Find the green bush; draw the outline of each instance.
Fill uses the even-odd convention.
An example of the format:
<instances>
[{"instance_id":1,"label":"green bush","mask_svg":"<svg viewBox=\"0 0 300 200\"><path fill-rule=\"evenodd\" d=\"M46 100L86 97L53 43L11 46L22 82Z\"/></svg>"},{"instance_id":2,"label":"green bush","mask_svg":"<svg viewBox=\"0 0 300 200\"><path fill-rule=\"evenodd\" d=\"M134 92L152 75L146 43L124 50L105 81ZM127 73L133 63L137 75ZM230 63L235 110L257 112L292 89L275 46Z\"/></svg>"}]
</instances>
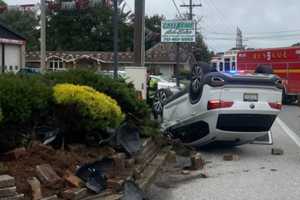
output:
<instances>
[{"instance_id":1,"label":"green bush","mask_svg":"<svg viewBox=\"0 0 300 200\"><path fill-rule=\"evenodd\" d=\"M146 103L142 101L137 98L136 92L133 87L132 84L128 84L123 81L125 80L115 80L107 76L99 75L91 71L85 70L70 70L70 71L55 73L50 73L45 75L45 80L48 84L53 85L60 83L68 83L78 85L84 85L89 86L93 88L99 92L106 94L116 100L120 106L122 110L126 115L128 117L132 116L140 121L142 124L144 120L149 119L150 115L150 111Z\"/></svg>"},{"instance_id":2,"label":"green bush","mask_svg":"<svg viewBox=\"0 0 300 200\"><path fill-rule=\"evenodd\" d=\"M18 125L22 124L26 125L34 122L36 117L48 111L49 105L51 101L52 92L51 88L47 85L38 77L22 77L10 74L0 75L0 106L3 120L2 121L4 125Z\"/></svg>"},{"instance_id":3,"label":"green bush","mask_svg":"<svg viewBox=\"0 0 300 200\"><path fill-rule=\"evenodd\" d=\"M1 110L0 115L1 126L0 129L0 152L8 151L20 145L22 145L23 135L30 134L35 126L42 120L44 116L48 116L50 106L52 97L52 92L51 88L42 81L41 81L40 77L24 77L18 76L11 74L2 74L0 77L0 106Z\"/></svg>"}]
</instances>

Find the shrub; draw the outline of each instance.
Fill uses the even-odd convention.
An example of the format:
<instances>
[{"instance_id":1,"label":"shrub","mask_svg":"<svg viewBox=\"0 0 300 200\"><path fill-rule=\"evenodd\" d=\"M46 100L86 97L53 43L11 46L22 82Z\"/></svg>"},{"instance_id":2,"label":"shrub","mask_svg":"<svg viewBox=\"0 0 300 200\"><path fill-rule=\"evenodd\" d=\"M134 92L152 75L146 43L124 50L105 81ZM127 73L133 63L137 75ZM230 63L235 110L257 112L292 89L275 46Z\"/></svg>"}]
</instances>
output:
<instances>
[{"instance_id":1,"label":"shrub","mask_svg":"<svg viewBox=\"0 0 300 200\"><path fill-rule=\"evenodd\" d=\"M106 94L116 100L120 106L123 112L125 112L127 117L129 116L133 116L138 119L139 119L141 123L146 119L150 118L150 111L146 103L138 99L135 91L132 84L128 84L123 81L125 80L115 80L109 77L97 74L91 71L85 70L71 70L66 72L54 73L50 73L45 75L45 81L49 84L54 85L60 83L69 83L77 85L84 85L89 86L93 88L99 92Z\"/></svg>"},{"instance_id":2,"label":"shrub","mask_svg":"<svg viewBox=\"0 0 300 200\"><path fill-rule=\"evenodd\" d=\"M0 76L0 104L2 116L2 121L4 125L28 125L35 122L35 118L48 111L49 106L51 99L52 93L51 88L47 85L38 77L22 77L10 74L5 74Z\"/></svg>"},{"instance_id":3,"label":"shrub","mask_svg":"<svg viewBox=\"0 0 300 200\"><path fill-rule=\"evenodd\" d=\"M2 74L0 77L0 106L1 110L0 115L1 128L0 133L0 152L8 151L20 145L22 145L23 135L30 134L35 126L39 124L44 117L48 115L52 97L52 92L51 88L42 81L38 76L34 77L24 77L18 76L11 74Z\"/></svg>"},{"instance_id":4,"label":"shrub","mask_svg":"<svg viewBox=\"0 0 300 200\"><path fill-rule=\"evenodd\" d=\"M92 88L87 86L82 86L70 84L57 84L53 89L53 93L54 99L56 104L61 105L67 107L72 107L76 108L75 112L78 112L83 118L88 119L89 123L85 125L88 130L98 129L117 128L125 118L120 108L115 100L106 95L102 93L98 92Z\"/></svg>"}]
</instances>

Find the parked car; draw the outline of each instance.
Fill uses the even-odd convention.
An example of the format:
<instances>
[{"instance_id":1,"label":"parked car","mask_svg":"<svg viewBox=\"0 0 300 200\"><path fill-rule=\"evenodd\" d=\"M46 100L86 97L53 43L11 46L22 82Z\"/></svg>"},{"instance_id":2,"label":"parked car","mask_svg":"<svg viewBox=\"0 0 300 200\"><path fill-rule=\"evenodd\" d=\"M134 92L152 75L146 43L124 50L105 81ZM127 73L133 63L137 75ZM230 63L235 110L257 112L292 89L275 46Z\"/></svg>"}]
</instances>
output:
<instances>
[{"instance_id":1,"label":"parked car","mask_svg":"<svg viewBox=\"0 0 300 200\"><path fill-rule=\"evenodd\" d=\"M177 91L181 91L180 90L177 86L175 81L169 81L160 76L152 75L150 75L149 77L150 79L150 83L153 79L157 84L157 90L163 89L167 89L171 91L173 94L179 92ZM184 88L185 86L182 84L180 84L180 88Z\"/></svg>"},{"instance_id":2,"label":"parked car","mask_svg":"<svg viewBox=\"0 0 300 200\"><path fill-rule=\"evenodd\" d=\"M114 71L110 70L111 71L98 71L97 73L101 74L102 75L108 76L112 78L114 77ZM118 73L118 78L126 80L128 77L127 78L127 73L124 71L119 70Z\"/></svg>"},{"instance_id":3,"label":"parked car","mask_svg":"<svg viewBox=\"0 0 300 200\"><path fill-rule=\"evenodd\" d=\"M280 78L275 75L253 74L233 74L217 72L211 72L209 65L200 64L192 67L191 82L189 88L174 95L167 99L163 105L161 116L162 118L162 131L170 137L179 140L188 145L199 146L215 142L221 142L232 145L239 145L252 142L259 138L266 137L270 141L270 130L281 109L282 91L283 86Z\"/></svg>"},{"instance_id":4,"label":"parked car","mask_svg":"<svg viewBox=\"0 0 300 200\"><path fill-rule=\"evenodd\" d=\"M16 73L19 74L27 74L31 75L35 74L39 74L41 73L40 68L26 67L22 67L24 68L20 68L20 70Z\"/></svg>"}]
</instances>

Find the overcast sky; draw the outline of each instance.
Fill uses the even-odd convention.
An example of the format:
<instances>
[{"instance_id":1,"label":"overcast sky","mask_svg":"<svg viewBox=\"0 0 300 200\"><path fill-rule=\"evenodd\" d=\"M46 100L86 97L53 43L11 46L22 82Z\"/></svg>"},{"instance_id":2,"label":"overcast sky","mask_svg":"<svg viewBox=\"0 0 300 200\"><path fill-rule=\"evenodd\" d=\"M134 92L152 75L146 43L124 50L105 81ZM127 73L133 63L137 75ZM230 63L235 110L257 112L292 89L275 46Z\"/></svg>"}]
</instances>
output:
<instances>
[{"instance_id":1,"label":"overcast sky","mask_svg":"<svg viewBox=\"0 0 300 200\"><path fill-rule=\"evenodd\" d=\"M201 3L203 7L194 9L195 19L200 20L199 26L209 48L215 51L223 51L235 46L235 35L236 29L238 26L242 30L244 38L244 45L253 48L278 47L289 46L299 41L300 43L300 0L194 0L194 3ZM146 0L146 14L151 15L156 14L165 15L168 19L172 19L178 14L171 0ZM33 3L38 1L36 0L5 0L9 4ZM127 0L128 5L127 9L134 9L134 0ZM183 3L188 3L188 0L173 0L179 5ZM179 9L183 13L187 11L184 7Z\"/></svg>"}]
</instances>

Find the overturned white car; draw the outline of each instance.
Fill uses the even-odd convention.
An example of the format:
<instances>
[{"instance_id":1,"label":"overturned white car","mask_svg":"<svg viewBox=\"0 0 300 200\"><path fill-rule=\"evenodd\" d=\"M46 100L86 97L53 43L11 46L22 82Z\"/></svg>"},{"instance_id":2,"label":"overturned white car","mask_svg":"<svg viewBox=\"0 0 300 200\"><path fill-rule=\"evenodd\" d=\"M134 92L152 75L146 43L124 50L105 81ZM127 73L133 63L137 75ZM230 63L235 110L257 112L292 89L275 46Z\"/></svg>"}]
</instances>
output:
<instances>
[{"instance_id":1,"label":"overturned white car","mask_svg":"<svg viewBox=\"0 0 300 200\"><path fill-rule=\"evenodd\" d=\"M170 97L162 103L161 108L162 123L161 125L163 132L173 139L181 140L185 144L197 146L215 142L221 142L231 145L239 145L252 142L257 139L270 134L270 129L281 109L282 91L282 82L277 76L260 74L229 74L217 72L210 72L210 67L206 63L193 66L190 87Z\"/></svg>"}]
</instances>

